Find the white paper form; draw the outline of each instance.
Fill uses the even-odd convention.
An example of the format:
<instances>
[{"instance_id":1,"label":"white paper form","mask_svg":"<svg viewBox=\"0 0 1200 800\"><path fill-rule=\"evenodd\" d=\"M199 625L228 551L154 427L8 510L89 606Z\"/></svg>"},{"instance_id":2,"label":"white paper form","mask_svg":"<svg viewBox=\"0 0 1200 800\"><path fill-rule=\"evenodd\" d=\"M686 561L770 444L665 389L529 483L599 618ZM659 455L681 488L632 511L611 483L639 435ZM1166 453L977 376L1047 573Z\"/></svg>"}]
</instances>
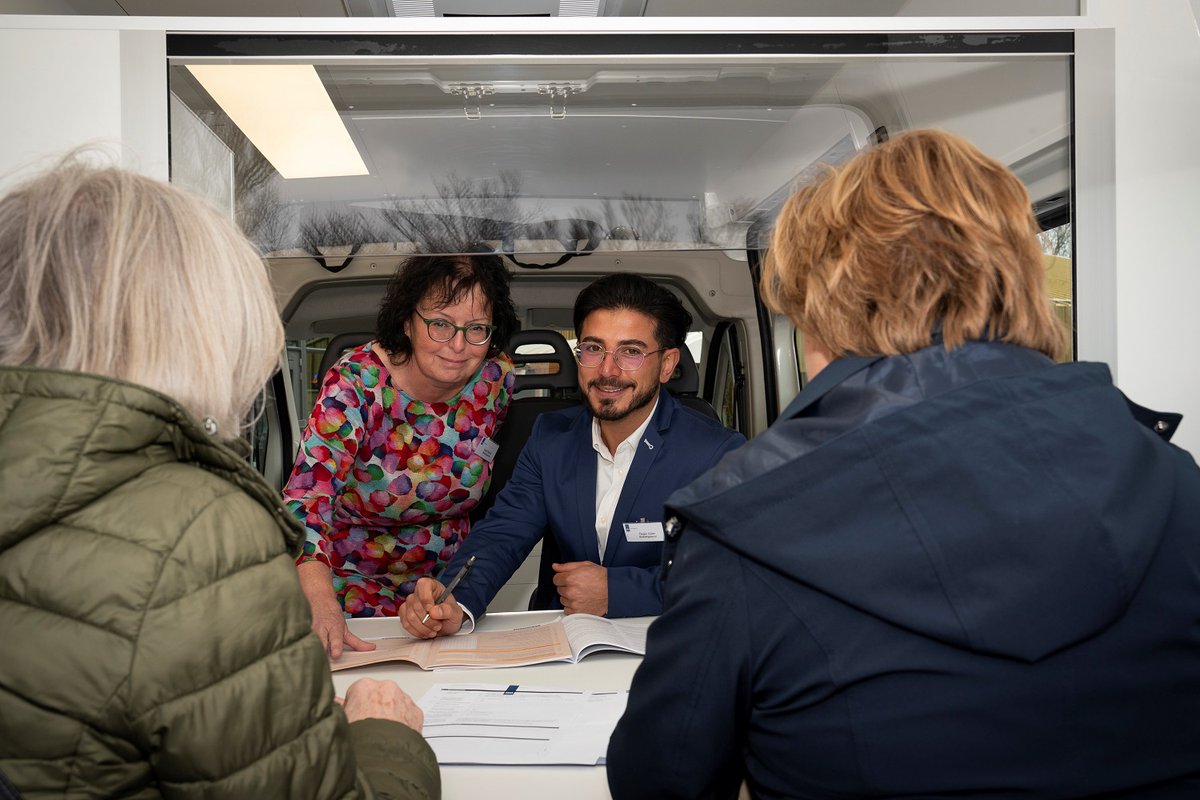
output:
<instances>
[{"instance_id":1,"label":"white paper form","mask_svg":"<svg viewBox=\"0 0 1200 800\"><path fill-rule=\"evenodd\" d=\"M609 739L626 705L628 691L591 691L558 687L488 684L435 684L418 701L425 715L423 734L435 753L440 764L486 764L503 765L563 764L592 765L603 764Z\"/></svg>"}]
</instances>

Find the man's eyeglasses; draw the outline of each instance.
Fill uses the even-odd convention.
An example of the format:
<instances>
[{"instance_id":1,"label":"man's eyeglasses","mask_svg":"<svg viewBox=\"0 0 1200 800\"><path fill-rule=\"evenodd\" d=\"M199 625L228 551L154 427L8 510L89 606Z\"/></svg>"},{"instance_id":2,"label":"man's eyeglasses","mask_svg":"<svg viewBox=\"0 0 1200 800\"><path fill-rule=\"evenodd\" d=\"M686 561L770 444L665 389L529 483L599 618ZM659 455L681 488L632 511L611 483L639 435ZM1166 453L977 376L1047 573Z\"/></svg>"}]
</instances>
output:
<instances>
[{"instance_id":1,"label":"man's eyeglasses","mask_svg":"<svg viewBox=\"0 0 1200 800\"><path fill-rule=\"evenodd\" d=\"M443 343L451 341L458 332L462 332L467 343L478 346L486 344L490 339L496 326L482 323L473 323L463 326L456 325L444 319L430 319L423 317L419 312L415 315L425 323L429 338L436 342Z\"/></svg>"},{"instance_id":2,"label":"man's eyeglasses","mask_svg":"<svg viewBox=\"0 0 1200 800\"><path fill-rule=\"evenodd\" d=\"M639 369L643 364L646 356L663 351L670 348L661 348L657 350L647 352L635 346L628 345L609 350L595 343L585 342L578 344L574 349L575 358L580 366L591 368L599 367L603 362L605 354L611 354L616 365L623 371L633 371Z\"/></svg>"}]
</instances>

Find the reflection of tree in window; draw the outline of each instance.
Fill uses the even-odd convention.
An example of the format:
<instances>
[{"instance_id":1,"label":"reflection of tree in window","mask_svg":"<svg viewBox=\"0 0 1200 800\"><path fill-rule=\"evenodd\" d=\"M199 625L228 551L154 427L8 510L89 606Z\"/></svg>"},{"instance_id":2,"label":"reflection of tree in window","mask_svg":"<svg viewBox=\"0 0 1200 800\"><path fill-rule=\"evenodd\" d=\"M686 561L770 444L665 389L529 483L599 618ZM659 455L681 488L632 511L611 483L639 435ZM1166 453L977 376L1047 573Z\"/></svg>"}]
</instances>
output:
<instances>
[{"instance_id":1,"label":"reflection of tree in window","mask_svg":"<svg viewBox=\"0 0 1200 800\"><path fill-rule=\"evenodd\" d=\"M761 221L765 223L765 212L757 208L759 204L747 197L740 197L718 207L717 214L719 222L714 225L709 210L702 203L696 203L688 210L686 218L691 235L691 242L695 244L706 244L733 247L754 246L746 241L746 232L757 222Z\"/></svg>"},{"instance_id":2,"label":"reflection of tree in window","mask_svg":"<svg viewBox=\"0 0 1200 800\"><path fill-rule=\"evenodd\" d=\"M275 251L288 246L289 222L288 215L279 198L279 173L230 119L222 111L208 111L198 114L233 154L233 181L235 220L246 236L265 252Z\"/></svg>"},{"instance_id":3,"label":"reflection of tree in window","mask_svg":"<svg viewBox=\"0 0 1200 800\"><path fill-rule=\"evenodd\" d=\"M322 256L326 267L336 272L354 256L364 244L392 240L392 234L378 217L370 218L360 211L325 210L317 212L302 222L299 228L299 245L307 253Z\"/></svg>"},{"instance_id":4,"label":"reflection of tree in window","mask_svg":"<svg viewBox=\"0 0 1200 800\"><path fill-rule=\"evenodd\" d=\"M424 252L460 252L480 243L501 243L512 240L514 229L522 227L533 218L531 212L519 208L523 195L520 175L513 171L502 171L496 178L473 179L450 173L443 179L434 181L436 196L417 200L395 200L381 210L381 217L395 233L397 240L413 242L418 250Z\"/></svg>"},{"instance_id":5,"label":"reflection of tree in window","mask_svg":"<svg viewBox=\"0 0 1200 800\"><path fill-rule=\"evenodd\" d=\"M633 247L653 247L660 243L675 241L676 228L669 220L666 205L659 200L646 196L634 194L626 194L617 202L609 198L604 199L597 209L578 207L575 212L575 217L595 220L606 233L606 239L641 243Z\"/></svg>"},{"instance_id":6,"label":"reflection of tree in window","mask_svg":"<svg viewBox=\"0 0 1200 800\"><path fill-rule=\"evenodd\" d=\"M1071 255L1072 239L1072 227L1069 223L1043 231L1037 237L1043 253L1050 255L1069 259Z\"/></svg>"},{"instance_id":7,"label":"reflection of tree in window","mask_svg":"<svg viewBox=\"0 0 1200 800\"><path fill-rule=\"evenodd\" d=\"M1045 256L1047 271L1047 290L1053 304L1056 317L1068 330L1074 330L1072 267L1071 263L1072 247L1072 225L1068 223L1044 231L1038 234L1038 242ZM1072 360L1073 355L1065 360Z\"/></svg>"}]
</instances>

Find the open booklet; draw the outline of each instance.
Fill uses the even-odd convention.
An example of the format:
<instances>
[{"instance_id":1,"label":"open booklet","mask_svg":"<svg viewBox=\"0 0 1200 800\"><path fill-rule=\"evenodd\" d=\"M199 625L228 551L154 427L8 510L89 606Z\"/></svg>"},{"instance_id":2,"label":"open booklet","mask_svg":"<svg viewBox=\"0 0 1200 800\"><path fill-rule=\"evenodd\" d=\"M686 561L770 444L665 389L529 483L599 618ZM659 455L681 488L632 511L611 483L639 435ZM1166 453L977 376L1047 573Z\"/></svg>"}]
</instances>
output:
<instances>
[{"instance_id":1,"label":"open booklet","mask_svg":"<svg viewBox=\"0 0 1200 800\"><path fill-rule=\"evenodd\" d=\"M606 649L644 655L648 621L613 620L586 614L572 614L543 624L510 630L478 632L426 640L414 639L397 639L375 640L376 650L363 652L345 650L342 656L331 662L332 671L391 661L410 661L423 669L512 667L560 661L575 663L594 652Z\"/></svg>"}]
</instances>

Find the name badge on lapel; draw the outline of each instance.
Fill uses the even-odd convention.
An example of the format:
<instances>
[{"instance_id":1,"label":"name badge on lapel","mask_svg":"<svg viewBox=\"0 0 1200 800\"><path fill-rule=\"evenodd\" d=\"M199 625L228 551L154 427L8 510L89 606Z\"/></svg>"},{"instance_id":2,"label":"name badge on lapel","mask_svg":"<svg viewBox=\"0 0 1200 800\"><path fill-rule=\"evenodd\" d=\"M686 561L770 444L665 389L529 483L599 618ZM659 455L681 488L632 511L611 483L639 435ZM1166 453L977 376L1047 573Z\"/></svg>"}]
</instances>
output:
<instances>
[{"instance_id":1,"label":"name badge on lapel","mask_svg":"<svg viewBox=\"0 0 1200 800\"><path fill-rule=\"evenodd\" d=\"M497 442L485 436L475 447L475 454L486 461L491 462L497 453L499 448Z\"/></svg>"},{"instance_id":2,"label":"name badge on lapel","mask_svg":"<svg viewBox=\"0 0 1200 800\"><path fill-rule=\"evenodd\" d=\"M631 523L624 523L623 528L628 542L664 542L664 528L662 522L648 522L642 521Z\"/></svg>"}]
</instances>

